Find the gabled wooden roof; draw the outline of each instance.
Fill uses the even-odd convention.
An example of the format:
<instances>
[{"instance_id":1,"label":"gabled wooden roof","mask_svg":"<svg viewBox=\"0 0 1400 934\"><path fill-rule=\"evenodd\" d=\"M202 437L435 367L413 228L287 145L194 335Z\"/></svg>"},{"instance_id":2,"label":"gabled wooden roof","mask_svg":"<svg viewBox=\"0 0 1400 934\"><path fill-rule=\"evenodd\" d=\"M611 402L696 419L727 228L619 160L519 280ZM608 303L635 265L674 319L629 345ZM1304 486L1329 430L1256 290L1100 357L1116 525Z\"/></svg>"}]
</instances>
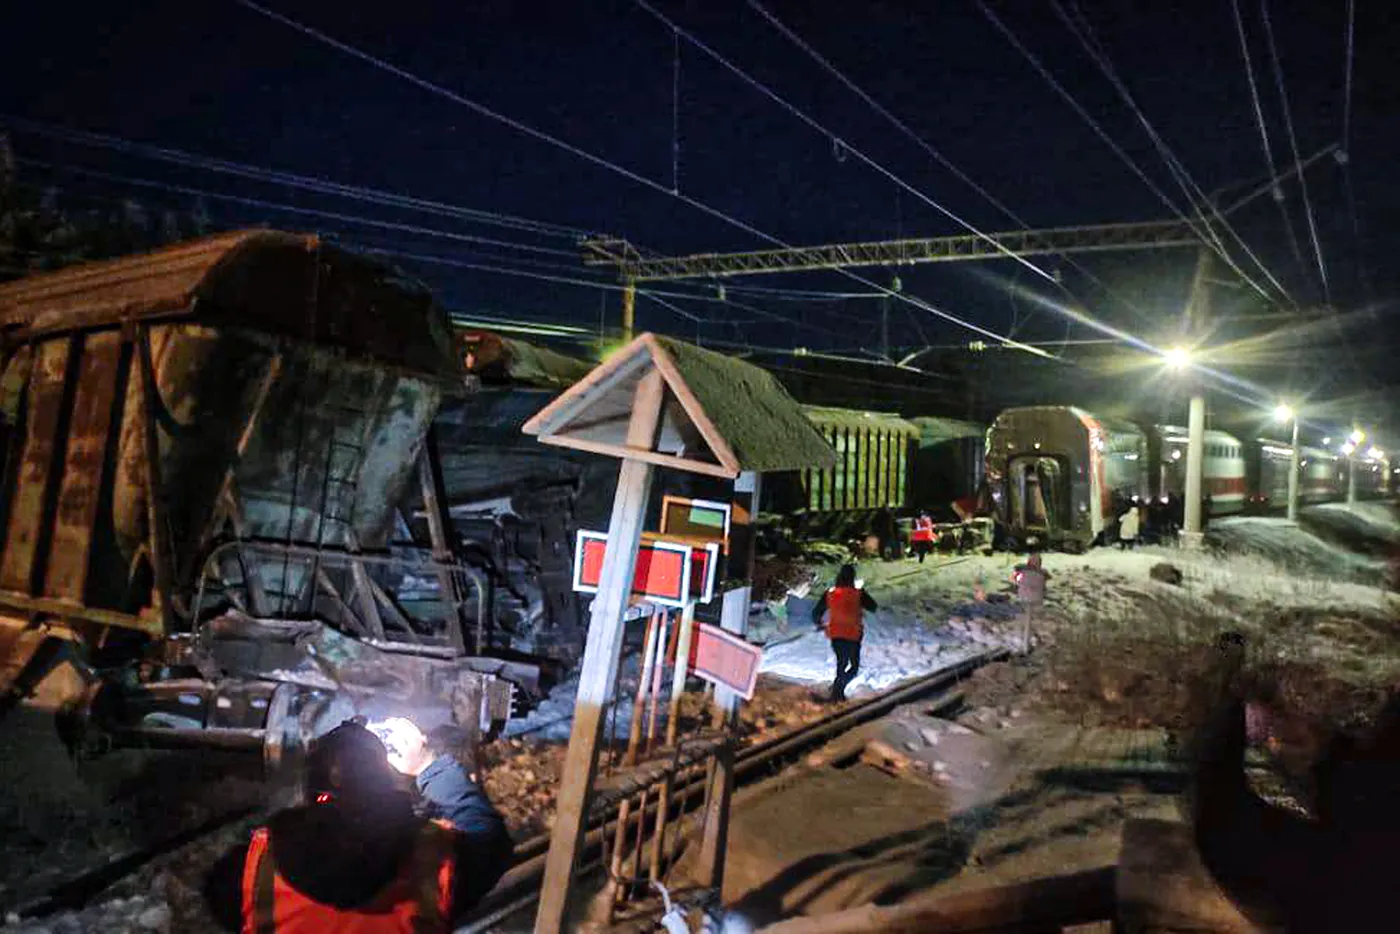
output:
<instances>
[{"instance_id":1,"label":"gabled wooden roof","mask_svg":"<svg viewBox=\"0 0 1400 934\"><path fill-rule=\"evenodd\" d=\"M625 346L527 422L523 429L544 443L623 458L628 457L689 471L729 478L745 473L835 467L836 455L798 405L769 373L745 362L677 340L646 333ZM655 369L662 376L666 390L659 441L650 452L627 447L625 440L635 390L642 377Z\"/></svg>"}]
</instances>

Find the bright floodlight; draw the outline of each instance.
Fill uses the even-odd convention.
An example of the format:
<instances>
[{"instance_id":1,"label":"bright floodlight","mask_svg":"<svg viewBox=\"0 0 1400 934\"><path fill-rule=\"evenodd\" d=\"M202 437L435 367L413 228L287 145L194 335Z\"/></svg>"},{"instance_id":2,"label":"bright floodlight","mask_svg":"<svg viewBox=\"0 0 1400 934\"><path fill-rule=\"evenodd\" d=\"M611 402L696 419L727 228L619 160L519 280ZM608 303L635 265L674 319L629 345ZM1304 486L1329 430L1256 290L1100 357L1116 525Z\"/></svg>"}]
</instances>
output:
<instances>
[{"instance_id":1,"label":"bright floodlight","mask_svg":"<svg viewBox=\"0 0 1400 934\"><path fill-rule=\"evenodd\" d=\"M1341 445L1340 452L1345 456L1350 456L1356 450L1355 446L1349 441Z\"/></svg>"},{"instance_id":2,"label":"bright floodlight","mask_svg":"<svg viewBox=\"0 0 1400 934\"><path fill-rule=\"evenodd\" d=\"M1367 452L1367 458L1374 460L1380 460L1383 456L1383 452L1378 448L1372 445Z\"/></svg>"},{"instance_id":3,"label":"bright floodlight","mask_svg":"<svg viewBox=\"0 0 1400 934\"><path fill-rule=\"evenodd\" d=\"M1283 423L1291 421L1294 417L1294 413L1291 407L1281 402L1274 410L1274 416L1276 421Z\"/></svg>"},{"instance_id":4,"label":"bright floodlight","mask_svg":"<svg viewBox=\"0 0 1400 934\"><path fill-rule=\"evenodd\" d=\"M1358 447L1364 440L1366 436L1364 432L1358 428L1352 431L1348 437L1351 444Z\"/></svg>"},{"instance_id":5,"label":"bright floodlight","mask_svg":"<svg viewBox=\"0 0 1400 934\"><path fill-rule=\"evenodd\" d=\"M1176 370L1182 370L1189 366L1191 362L1191 355L1188 349L1179 345L1168 350L1164 356L1165 361L1170 368Z\"/></svg>"}]
</instances>

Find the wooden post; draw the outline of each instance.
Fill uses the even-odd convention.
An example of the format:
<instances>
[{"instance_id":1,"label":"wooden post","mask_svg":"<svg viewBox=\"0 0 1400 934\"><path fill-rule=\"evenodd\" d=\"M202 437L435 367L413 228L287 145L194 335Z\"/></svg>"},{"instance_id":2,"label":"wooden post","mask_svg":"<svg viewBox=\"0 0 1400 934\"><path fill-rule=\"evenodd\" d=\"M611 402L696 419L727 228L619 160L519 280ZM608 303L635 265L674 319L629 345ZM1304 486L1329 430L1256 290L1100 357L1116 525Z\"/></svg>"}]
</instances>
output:
<instances>
[{"instance_id":1,"label":"wooden post","mask_svg":"<svg viewBox=\"0 0 1400 934\"><path fill-rule=\"evenodd\" d=\"M674 749L678 739L678 727L681 699L685 689L688 671L688 660L694 623L695 603L691 602L684 607L679 623L665 740L666 747ZM673 776L668 773L661 785L649 867L649 878L654 882L660 880L664 851L664 843L673 788Z\"/></svg>"},{"instance_id":2,"label":"wooden post","mask_svg":"<svg viewBox=\"0 0 1400 934\"><path fill-rule=\"evenodd\" d=\"M703 840L700 854L698 879L701 884L722 892L730 805L734 781L734 757L740 696L728 688L715 686L715 704L731 736L717 753L711 779ZM746 633L751 599L754 558L753 525L760 493L760 475L743 472L735 482L734 513L731 525L729 577L742 577L746 585L723 594L721 626L726 631L742 636Z\"/></svg>"},{"instance_id":3,"label":"wooden post","mask_svg":"<svg viewBox=\"0 0 1400 934\"><path fill-rule=\"evenodd\" d=\"M629 731L628 743L621 762L621 767L628 768L636 765L641 740L646 697L651 679L659 630L659 612L652 612L645 635L639 681L633 703ZM621 896L624 887L617 882L622 873L627 832L631 811L631 798L627 797L620 803L610 864L610 879L606 885L607 893L603 900L608 916L605 920L610 922L612 906ZM644 807L639 815L639 822L644 813Z\"/></svg>"},{"instance_id":4,"label":"wooden post","mask_svg":"<svg viewBox=\"0 0 1400 934\"><path fill-rule=\"evenodd\" d=\"M623 633L624 614L629 601L635 565L652 479L652 467L648 462L628 458L621 464L598 593L593 601L570 739L563 772L535 927L536 934L557 934L564 929L576 860L584 836L608 697L615 679ZM665 384L660 372L652 369L641 379L635 392L626 441L628 447L650 452L659 433Z\"/></svg>"},{"instance_id":5,"label":"wooden post","mask_svg":"<svg viewBox=\"0 0 1400 934\"><path fill-rule=\"evenodd\" d=\"M437 572L441 602L444 607L452 648L459 653L465 654L465 637L462 629L461 600L456 581L448 565L454 561L455 554L449 535L451 520L446 508L446 495L435 430L429 427L419 461L420 484L430 536L434 561L439 565ZM481 654L484 647L473 645L473 653Z\"/></svg>"}]
</instances>

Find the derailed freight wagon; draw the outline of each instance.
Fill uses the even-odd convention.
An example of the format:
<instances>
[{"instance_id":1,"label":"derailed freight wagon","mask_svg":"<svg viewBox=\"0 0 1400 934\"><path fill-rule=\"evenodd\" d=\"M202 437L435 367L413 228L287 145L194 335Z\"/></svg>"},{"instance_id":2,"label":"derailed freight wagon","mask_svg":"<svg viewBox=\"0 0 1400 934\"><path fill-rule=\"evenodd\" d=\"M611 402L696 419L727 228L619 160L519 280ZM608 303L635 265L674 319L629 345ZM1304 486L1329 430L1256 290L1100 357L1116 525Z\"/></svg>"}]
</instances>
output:
<instances>
[{"instance_id":1,"label":"derailed freight wagon","mask_svg":"<svg viewBox=\"0 0 1400 934\"><path fill-rule=\"evenodd\" d=\"M485 606L480 574L454 558L441 511L434 509L432 547L403 547L392 541L406 493L421 485L428 502L441 497L429 430L445 396L462 390L463 373L445 316L426 289L383 265L307 236L244 230L113 262L85 265L0 286L0 437L5 459L0 481L0 711L18 701L65 657L94 676L95 687L71 703L69 725L97 727L105 738L172 746L239 746L275 754L349 711L406 713L430 724L453 719L471 728L508 715L514 686L531 686L538 669L479 656ZM440 599L430 616L409 614L394 596L400 584L427 580Z\"/></svg>"}]
</instances>

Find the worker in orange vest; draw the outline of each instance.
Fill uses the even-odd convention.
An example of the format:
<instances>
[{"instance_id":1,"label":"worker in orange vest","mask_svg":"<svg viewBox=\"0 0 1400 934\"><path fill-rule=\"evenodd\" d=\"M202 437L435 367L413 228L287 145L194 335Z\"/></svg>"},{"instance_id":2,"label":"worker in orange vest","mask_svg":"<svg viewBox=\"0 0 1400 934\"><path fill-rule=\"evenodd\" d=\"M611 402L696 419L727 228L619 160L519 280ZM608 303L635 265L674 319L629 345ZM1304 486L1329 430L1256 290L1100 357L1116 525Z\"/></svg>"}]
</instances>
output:
<instances>
[{"instance_id":1,"label":"worker in orange vest","mask_svg":"<svg viewBox=\"0 0 1400 934\"><path fill-rule=\"evenodd\" d=\"M256 934L445 932L491 888L510 864L511 843L502 818L463 767L450 755L434 755L421 731L408 720L395 720L393 749L357 721L347 721L312 744L308 754L304 789L308 803L278 812L245 845L234 848L217 863L206 880L205 897L212 914L227 930ZM403 776L413 776L421 807L416 808L413 794L401 786Z\"/></svg>"},{"instance_id":2,"label":"worker in orange vest","mask_svg":"<svg viewBox=\"0 0 1400 934\"><path fill-rule=\"evenodd\" d=\"M876 611L877 605L856 579L855 565L847 564L840 568L833 587L822 596L813 610L812 618L815 625L821 628L823 617L827 617L825 630L836 658L836 676L831 688L830 698L834 703L845 700L845 689L859 672L861 642L863 638L863 611Z\"/></svg>"},{"instance_id":3,"label":"worker in orange vest","mask_svg":"<svg viewBox=\"0 0 1400 934\"><path fill-rule=\"evenodd\" d=\"M924 561L925 556L934 550L937 540L932 519L926 512L922 512L915 520L911 536L911 545L912 549L918 557L920 564Z\"/></svg>"}]
</instances>

